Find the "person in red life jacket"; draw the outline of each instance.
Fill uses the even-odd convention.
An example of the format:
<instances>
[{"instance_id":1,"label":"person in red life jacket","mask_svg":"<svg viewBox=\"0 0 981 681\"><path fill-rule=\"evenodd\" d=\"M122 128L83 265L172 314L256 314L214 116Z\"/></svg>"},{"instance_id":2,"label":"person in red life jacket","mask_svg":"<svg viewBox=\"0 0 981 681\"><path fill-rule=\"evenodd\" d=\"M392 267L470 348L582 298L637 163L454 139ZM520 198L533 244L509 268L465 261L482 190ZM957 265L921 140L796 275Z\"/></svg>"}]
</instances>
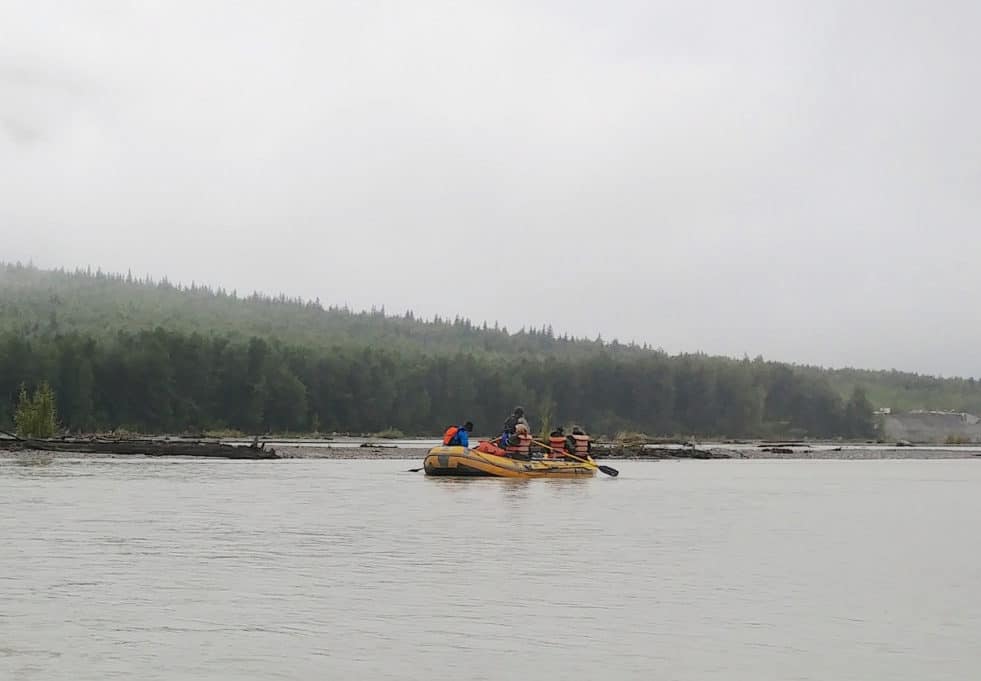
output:
<instances>
[{"instance_id":1,"label":"person in red life jacket","mask_svg":"<svg viewBox=\"0 0 981 681\"><path fill-rule=\"evenodd\" d=\"M451 426L444 432L443 441L444 446L458 446L469 447L469 433L473 432L474 426L472 422L468 421L461 426Z\"/></svg>"},{"instance_id":2,"label":"person in red life jacket","mask_svg":"<svg viewBox=\"0 0 981 681\"><path fill-rule=\"evenodd\" d=\"M532 440L528 427L522 423L515 425L515 432L509 436L506 448L507 456L515 459L526 460L530 460L530 447Z\"/></svg>"},{"instance_id":3,"label":"person in red life jacket","mask_svg":"<svg viewBox=\"0 0 981 681\"><path fill-rule=\"evenodd\" d=\"M579 427L575 426L572 431L572 434L566 437L565 446L566 452L582 459L590 458L591 452L591 441L588 435Z\"/></svg>"},{"instance_id":4,"label":"person in red life jacket","mask_svg":"<svg viewBox=\"0 0 981 681\"><path fill-rule=\"evenodd\" d=\"M517 441L515 435L517 426L524 425L530 431L529 423L525 417L523 408L519 406L514 409L512 414L505 420L501 441L501 446L505 447L513 441Z\"/></svg>"},{"instance_id":5,"label":"person in red life jacket","mask_svg":"<svg viewBox=\"0 0 981 681\"><path fill-rule=\"evenodd\" d=\"M562 427L558 427L549 434L549 448L546 458L555 459L561 459L566 445L566 436Z\"/></svg>"}]
</instances>

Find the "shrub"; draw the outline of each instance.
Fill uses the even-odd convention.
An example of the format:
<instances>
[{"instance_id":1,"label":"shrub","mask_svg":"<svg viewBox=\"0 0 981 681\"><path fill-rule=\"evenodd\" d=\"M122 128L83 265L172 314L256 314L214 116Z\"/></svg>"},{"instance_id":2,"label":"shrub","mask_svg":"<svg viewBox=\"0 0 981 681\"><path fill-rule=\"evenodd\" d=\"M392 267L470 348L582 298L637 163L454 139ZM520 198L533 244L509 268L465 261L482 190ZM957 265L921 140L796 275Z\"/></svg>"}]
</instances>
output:
<instances>
[{"instance_id":1,"label":"shrub","mask_svg":"<svg viewBox=\"0 0 981 681\"><path fill-rule=\"evenodd\" d=\"M18 435L23 437L48 438L53 436L56 428L56 410L54 392L46 382L42 382L35 390L33 396L29 396L26 387L22 385L14 417L15 426Z\"/></svg>"}]
</instances>

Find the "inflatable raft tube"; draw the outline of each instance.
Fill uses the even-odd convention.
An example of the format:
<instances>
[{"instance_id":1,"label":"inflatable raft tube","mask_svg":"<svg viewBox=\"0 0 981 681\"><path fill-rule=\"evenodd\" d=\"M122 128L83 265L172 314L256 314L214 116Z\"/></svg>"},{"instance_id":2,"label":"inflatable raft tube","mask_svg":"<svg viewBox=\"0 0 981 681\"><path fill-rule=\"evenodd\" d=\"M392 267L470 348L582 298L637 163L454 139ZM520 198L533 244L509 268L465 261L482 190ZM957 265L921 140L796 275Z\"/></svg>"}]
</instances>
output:
<instances>
[{"instance_id":1,"label":"inflatable raft tube","mask_svg":"<svg viewBox=\"0 0 981 681\"><path fill-rule=\"evenodd\" d=\"M459 446L436 446L429 451L424 461L425 475L436 476L532 478L551 477L578 477L595 475L596 466L581 462L556 460L542 460L522 461Z\"/></svg>"}]
</instances>

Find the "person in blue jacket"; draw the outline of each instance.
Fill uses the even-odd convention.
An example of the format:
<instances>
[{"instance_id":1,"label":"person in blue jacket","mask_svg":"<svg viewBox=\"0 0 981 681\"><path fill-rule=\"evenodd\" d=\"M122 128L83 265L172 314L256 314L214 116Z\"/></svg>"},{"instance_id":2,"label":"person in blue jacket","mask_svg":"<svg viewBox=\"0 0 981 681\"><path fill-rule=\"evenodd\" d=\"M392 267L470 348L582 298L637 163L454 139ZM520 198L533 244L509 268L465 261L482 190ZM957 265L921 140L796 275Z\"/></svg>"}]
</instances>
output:
<instances>
[{"instance_id":1,"label":"person in blue jacket","mask_svg":"<svg viewBox=\"0 0 981 681\"><path fill-rule=\"evenodd\" d=\"M447 444L447 446L458 446L469 447L469 434L474 430L474 424L468 420L464 425L460 426Z\"/></svg>"}]
</instances>

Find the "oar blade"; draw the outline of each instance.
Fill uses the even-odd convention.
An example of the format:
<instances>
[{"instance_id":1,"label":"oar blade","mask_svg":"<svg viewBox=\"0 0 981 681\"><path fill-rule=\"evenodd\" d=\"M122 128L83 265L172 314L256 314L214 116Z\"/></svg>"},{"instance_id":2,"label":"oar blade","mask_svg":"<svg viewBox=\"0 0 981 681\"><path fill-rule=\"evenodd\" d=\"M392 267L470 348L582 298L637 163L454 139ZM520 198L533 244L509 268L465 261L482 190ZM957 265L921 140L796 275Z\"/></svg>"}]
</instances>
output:
<instances>
[{"instance_id":1,"label":"oar blade","mask_svg":"<svg viewBox=\"0 0 981 681\"><path fill-rule=\"evenodd\" d=\"M619 471L611 467L604 465L597 465L600 471L612 477L615 477L619 475Z\"/></svg>"}]
</instances>

